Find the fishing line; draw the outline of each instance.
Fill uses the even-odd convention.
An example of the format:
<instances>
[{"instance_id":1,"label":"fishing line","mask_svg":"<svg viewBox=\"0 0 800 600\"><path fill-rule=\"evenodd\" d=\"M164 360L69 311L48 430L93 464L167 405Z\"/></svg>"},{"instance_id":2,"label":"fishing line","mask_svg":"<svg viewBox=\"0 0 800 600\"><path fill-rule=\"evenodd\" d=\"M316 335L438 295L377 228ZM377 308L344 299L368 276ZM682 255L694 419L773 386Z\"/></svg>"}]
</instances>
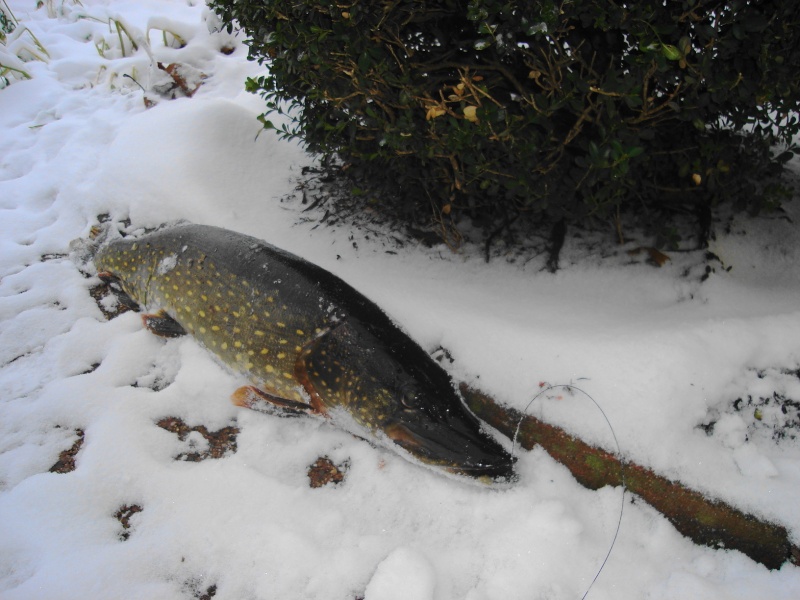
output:
<instances>
[{"instance_id":1,"label":"fishing line","mask_svg":"<svg viewBox=\"0 0 800 600\"><path fill-rule=\"evenodd\" d=\"M611 432L619 459L622 491L619 515L614 534L609 548L598 570L581 599L584 600L604 569L615 545L621 526L624 511L626 486L625 471L619 443L615 432L608 417L596 400L584 390L572 384L556 384L545 387L531 399L523 411L516 427L512 441L512 456L515 456L517 449L517 440L522 423L528 411L535 401L552 390L559 388L567 389L572 392L577 391L587 397L601 413Z\"/></svg>"}]
</instances>

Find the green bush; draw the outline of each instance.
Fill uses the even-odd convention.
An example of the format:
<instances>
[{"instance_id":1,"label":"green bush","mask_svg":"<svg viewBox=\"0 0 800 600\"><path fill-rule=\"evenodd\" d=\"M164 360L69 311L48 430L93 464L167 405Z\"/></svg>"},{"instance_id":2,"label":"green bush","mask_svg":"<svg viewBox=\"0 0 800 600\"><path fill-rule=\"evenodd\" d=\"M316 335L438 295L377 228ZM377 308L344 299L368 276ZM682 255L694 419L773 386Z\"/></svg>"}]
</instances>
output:
<instances>
[{"instance_id":1,"label":"green bush","mask_svg":"<svg viewBox=\"0 0 800 600\"><path fill-rule=\"evenodd\" d=\"M270 128L269 114L283 111L292 118L282 133L303 140L311 152L340 157L356 181L381 193L386 208L416 218L433 218L447 227L465 215L488 232L526 215L531 223L573 223L603 218L619 226L621 216L632 213L657 226L667 213L695 213L707 222L711 209L720 203L755 212L778 205L783 193L779 178L794 149L791 143L800 128L797 112L800 95L800 9L797 0L645 0L621 3L593 0L515 2L511 0L286 0L262 1L212 0L211 5L231 28L241 28L247 35L251 59L268 65L268 75L246 81L247 89L264 95L268 109L262 120Z\"/></svg>"}]
</instances>

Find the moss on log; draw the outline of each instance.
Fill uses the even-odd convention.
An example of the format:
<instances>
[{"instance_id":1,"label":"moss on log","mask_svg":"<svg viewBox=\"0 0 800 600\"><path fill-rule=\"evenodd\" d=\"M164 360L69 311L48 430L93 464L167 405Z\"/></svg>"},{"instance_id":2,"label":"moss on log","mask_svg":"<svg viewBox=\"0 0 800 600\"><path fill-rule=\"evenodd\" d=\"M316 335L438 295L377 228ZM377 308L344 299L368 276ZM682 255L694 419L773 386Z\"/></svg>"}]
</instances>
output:
<instances>
[{"instance_id":1,"label":"moss on log","mask_svg":"<svg viewBox=\"0 0 800 600\"><path fill-rule=\"evenodd\" d=\"M595 490L607 485L620 486L624 482L627 489L638 496L664 515L680 533L697 543L715 548L735 549L771 569L777 569L787 562L800 567L800 548L791 544L786 528L741 511L721 501L709 498L675 481L670 480L644 467L628 462L606 451L590 445L554 426L510 408L499 406L489 395L462 384L461 390L470 408L477 416L512 440L519 423L518 442L528 451L538 444L569 470L582 486Z\"/></svg>"}]
</instances>

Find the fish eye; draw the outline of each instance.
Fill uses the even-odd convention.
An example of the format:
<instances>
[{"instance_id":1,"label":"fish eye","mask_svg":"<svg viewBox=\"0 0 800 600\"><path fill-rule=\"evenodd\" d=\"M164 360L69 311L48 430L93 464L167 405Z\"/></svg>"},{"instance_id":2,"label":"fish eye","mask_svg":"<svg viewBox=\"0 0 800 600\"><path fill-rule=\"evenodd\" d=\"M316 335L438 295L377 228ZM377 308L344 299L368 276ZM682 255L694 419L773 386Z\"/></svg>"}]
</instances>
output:
<instances>
[{"instance_id":1,"label":"fish eye","mask_svg":"<svg viewBox=\"0 0 800 600\"><path fill-rule=\"evenodd\" d=\"M393 384L395 395L398 398L404 409L409 410L418 410L422 402L421 394L416 384L407 377L404 377L402 373L398 373Z\"/></svg>"},{"instance_id":2,"label":"fish eye","mask_svg":"<svg viewBox=\"0 0 800 600\"><path fill-rule=\"evenodd\" d=\"M400 394L400 400L403 407L407 409L414 410L418 409L420 405L420 394L412 390L404 392Z\"/></svg>"}]
</instances>

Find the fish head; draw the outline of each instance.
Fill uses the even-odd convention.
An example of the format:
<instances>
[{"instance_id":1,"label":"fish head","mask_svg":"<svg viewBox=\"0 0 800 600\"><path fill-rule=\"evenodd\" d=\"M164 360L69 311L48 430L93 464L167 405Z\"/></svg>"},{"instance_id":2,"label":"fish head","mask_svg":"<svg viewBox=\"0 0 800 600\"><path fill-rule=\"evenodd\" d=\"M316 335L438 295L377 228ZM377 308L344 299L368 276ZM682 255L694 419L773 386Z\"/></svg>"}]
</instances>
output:
<instances>
[{"instance_id":1,"label":"fish head","mask_svg":"<svg viewBox=\"0 0 800 600\"><path fill-rule=\"evenodd\" d=\"M433 390L421 385L404 371L382 385L393 397L394 409L382 429L388 438L419 461L454 474L467 476L482 480L511 480L515 478L513 469L514 459L497 441L484 431L479 421L464 404L451 385Z\"/></svg>"},{"instance_id":2,"label":"fish head","mask_svg":"<svg viewBox=\"0 0 800 600\"><path fill-rule=\"evenodd\" d=\"M347 323L337 327L320 338L318 344L309 350L303 358L306 381L328 415L334 418L342 414L354 420L361 430L370 432L373 438L430 467L487 482L515 480L514 459L501 444L488 434L457 393L448 375L431 357L409 339L398 340L398 344L386 345L362 328Z\"/></svg>"}]
</instances>

